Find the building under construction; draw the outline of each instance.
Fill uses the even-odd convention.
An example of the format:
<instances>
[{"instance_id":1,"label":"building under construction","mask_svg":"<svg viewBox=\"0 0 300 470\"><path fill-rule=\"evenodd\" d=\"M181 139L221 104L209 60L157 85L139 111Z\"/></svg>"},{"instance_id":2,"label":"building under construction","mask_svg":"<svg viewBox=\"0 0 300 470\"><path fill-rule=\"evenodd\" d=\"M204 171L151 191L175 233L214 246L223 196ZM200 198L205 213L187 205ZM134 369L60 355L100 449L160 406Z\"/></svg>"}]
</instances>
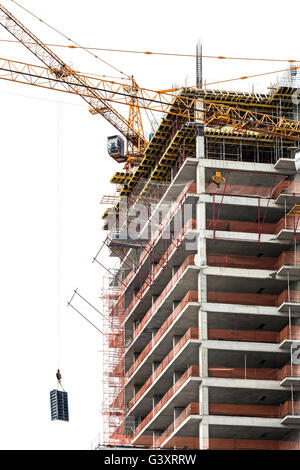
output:
<instances>
[{"instance_id":1,"label":"building under construction","mask_svg":"<svg viewBox=\"0 0 300 470\"><path fill-rule=\"evenodd\" d=\"M297 242L300 238L300 175L297 171L297 159L300 149L299 88L296 66L292 67L285 79L270 88L268 93L252 93L214 90L202 85L201 51L197 50L197 87L159 91L140 88L132 76L126 75L126 81L112 81L94 76L86 76L72 68L0 3L0 24L44 65L34 65L8 59L0 59L0 79L31 85L78 95L88 104L91 113L107 120L118 133L109 138L108 152L117 162L126 164L123 170L115 173L110 181L118 187L115 196L103 197L110 206L103 215L104 227L107 231L103 245L109 249L112 266L103 266L101 248L95 258L106 271L102 295L104 305L103 342L103 444L121 448L252 449L300 449L300 255ZM147 140L143 131L141 112L163 112L163 118ZM118 111L122 104L130 110L128 119ZM80 47L68 37L71 47Z\"/></svg>"},{"instance_id":2,"label":"building under construction","mask_svg":"<svg viewBox=\"0 0 300 470\"><path fill-rule=\"evenodd\" d=\"M110 181L118 185L118 201L104 213L104 228L108 230L104 245L108 245L113 265L108 268L103 296L105 306L103 439L106 444L168 449L300 449L300 363L297 354L300 337L300 254L297 244L299 239L300 177L296 172L295 158L299 145L298 105L293 98L298 89L291 76L290 81L277 84L266 94L198 89L183 89L174 100L151 139L139 164L130 172L117 172ZM243 110L243 123L228 127L228 117L212 114L203 122L197 120L197 100L188 117L179 114L181 103L194 95L206 110L212 103L227 106L239 113ZM138 237L133 237L131 223L139 219ZM284 123L293 122L293 129L283 131ZM272 116L272 125L258 116Z\"/></svg>"}]
</instances>

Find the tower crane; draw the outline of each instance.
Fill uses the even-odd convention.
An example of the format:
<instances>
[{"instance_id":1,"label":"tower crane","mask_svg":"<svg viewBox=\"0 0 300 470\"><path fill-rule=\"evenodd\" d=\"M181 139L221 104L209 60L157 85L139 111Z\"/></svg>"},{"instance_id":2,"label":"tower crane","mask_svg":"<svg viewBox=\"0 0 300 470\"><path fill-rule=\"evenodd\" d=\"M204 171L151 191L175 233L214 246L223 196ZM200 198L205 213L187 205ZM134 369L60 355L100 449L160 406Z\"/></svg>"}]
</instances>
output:
<instances>
[{"instance_id":1,"label":"tower crane","mask_svg":"<svg viewBox=\"0 0 300 470\"><path fill-rule=\"evenodd\" d=\"M63 86L66 91L72 92L80 95L88 104L92 113L102 115L119 132L125 137L127 144L126 155L119 155L116 157L117 161L126 161L132 158L140 158L147 144L144 134L140 111L137 107L137 96L139 88L133 77L131 77L131 83L128 87L128 92L131 96L130 101L130 105L129 118L127 119L118 112L105 98L105 96L101 90L93 88L87 81L84 76L80 75L69 66L15 17L0 3L0 24L37 57L49 70L52 76ZM88 90L88 94L82 93L82 89Z\"/></svg>"},{"instance_id":2,"label":"tower crane","mask_svg":"<svg viewBox=\"0 0 300 470\"><path fill-rule=\"evenodd\" d=\"M169 90L163 90L157 91L139 87L132 75L128 84L85 75L75 70L68 65L5 8L0 3L0 24L41 61L44 66L6 59L0 59L0 79L22 83L78 95L89 105L89 109L92 114L103 116L126 140L126 151L123 152L119 136L113 136L108 143L109 154L117 161L125 164L125 168L130 171L132 166L136 166L141 161L148 142L145 137L141 114L142 109L163 113L167 112L174 115L183 117L190 121L195 120L195 108L197 104L197 120L202 120L205 126L217 129L228 127L236 131L242 132L253 131L257 133L300 142L300 122L273 114L268 114L251 110L244 104L231 106L212 99L206 99L202 89L197 94L197 88L184 88L179 91ZM129 114L127 119L116 109L115 105L127 105L129 109Z\"/></svg>"}]
</instances>

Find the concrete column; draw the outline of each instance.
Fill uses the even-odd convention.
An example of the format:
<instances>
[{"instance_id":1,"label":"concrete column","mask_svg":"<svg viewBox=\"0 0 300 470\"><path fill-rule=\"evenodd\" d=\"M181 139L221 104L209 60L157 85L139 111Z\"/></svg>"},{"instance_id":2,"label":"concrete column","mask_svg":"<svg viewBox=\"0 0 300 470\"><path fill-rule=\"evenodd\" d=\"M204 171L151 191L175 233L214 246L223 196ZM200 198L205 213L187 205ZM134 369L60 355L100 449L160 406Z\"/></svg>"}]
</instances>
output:
<instances>
[{"instance_id":1,"label":"concrete column","mask_svg":"<svg viewBox=\"0 0 300 470\"><path fill-rule=\"evenodd\" d=\"M154 361L152 363L152 373L154 373L155 369L159 366L160 362Z\"/></svg>"},{"instance_id":2,"label":"concrete column","mask_svg":"<svg viewBox=\"0 0 300 470\"><path fill-rule=\"evenodd\" d=\"M157 430L153 430L152 433L152 437L153 439L152 444L152 448L157 448L156 442L156 438L160 436L162 433L162 431Z\"/></svg>"},{"instance_id":3,"label":"concrete column","mask_svg":"<svg viewBox=\"0 0 300 470\"><path fill-rule=\"evenodd\" d=\"M153 328L152 331L152 340L153 340L155 336L159 329L160 328Z\"/></svg>"},{"instance_id":4,"label":"concrete column","mask_svg":"<svg viewBox=\"0 0 300 470\"><path fill-rule=\"evenodd\" d=\"M174 413L173 417L174 423L175 421L182 412L184 409L184 407L174 407L173 412Z\"/></svg>"},{"instance_id":5,"label":"concrete column","mask_svg":"<svg viewBox=\"0 0 300 470\"><path fill-rule=\"evenodd\" d=\"M135 362L138 358L140 354L140 352L134 352L134 360Z\"/></svg>"},{"instance_id":6,"label":"concrete column","mask_svg":"<svg viewBox=\"0 0 300 470\"><path fill-rule=\"evenodd\" d=\"M199 350L199 361L200 377L204 378L207 377L208 377L208 349L203 347L204 346L200 345Z\"/></svg>"},{"instance_id":7,"label":"concrete column","mask_svg":"<svg viewBox=\"0 0 300 470\"><path fill-rule=\"evenodd\" d=\"M154 408L161 399L164 396L162 395L153 395L152 402L152 407Z\"/></svg>"},{"instance_id":8,"label":"concrete column","mask_svg":"<svg viewBox=\"0 0 300 470\"><path fill-rule=\"evenodd\" d=\"M172 277L175 275L180 266L175 266L177 265L173 266L172 267Z\"/></svg>"},{"instance_id":9,"label":"concrete column","mask_svg":"<svg viewBox=\"0 0 300 470\"><path fill-rule=\"evenodd\" d=\"M136 395L142 386L141 384L134 384L134 395Z\"/></svg>"},{"instance_id":10,"label":"concrete column","mask_svg":"<svg viewBox=\"0 0 300 470\"><path fill-rule=\"evenodd\" d=\"M207 420L203 419L199 424L199 448L200 450L204 450L209 448L209 428Z\"/></svg>"},{"instance_id":11,"label":"concrete column","mask_svg":"<svg viewBox=\"0 0 300 470\"><path fill-rule=\"evenodd\" d=\"M183 336L178 335L174 335L173 338L173 348L175 347L178 342L181 338Z\"/></svg>"},{"instance_id":12,"label":"concrete column","mask_svg":"<svg viewBox=\"0 0 300 470\"><path fill-rule=\"evenodd\" d=\"M198 314L198 322L199 334L199 338L202 340L207 340L208 338L208 333L207 316L207 312L202 310L200 307Z\"/></svg>"},{"instance_id":13,"label":"concrete column","mask_svg":"<svg viewBox=\"0 0 300 470\"><path fill-rule=\"evenodd\" d=\"M198 278L198 301L201 303L206 303L207 301L207 278L206 274L204 274L202 270L200 270Z\"/></svg>"},{"instance_id":14,"label":"concrete column","mask_svg":"<svg viewBox=\"0 0 300 470\"><path fill-rule=\"evenodd\" d=\"M173 384L174 386L176 382L177 382L184 372L182 371L174 371L173 374Z\"/></svg>"},{"instance_id":15,"label":"concrete column","mask_svg":"<svg viewBox=\"0 0 300 470\"><path fill-rule=\"evenodd\" d=\"M203 416L208 416L209 414L209 388L200 384L199 389L199 400L200 414Z\"/></svg>"}]
</instances>

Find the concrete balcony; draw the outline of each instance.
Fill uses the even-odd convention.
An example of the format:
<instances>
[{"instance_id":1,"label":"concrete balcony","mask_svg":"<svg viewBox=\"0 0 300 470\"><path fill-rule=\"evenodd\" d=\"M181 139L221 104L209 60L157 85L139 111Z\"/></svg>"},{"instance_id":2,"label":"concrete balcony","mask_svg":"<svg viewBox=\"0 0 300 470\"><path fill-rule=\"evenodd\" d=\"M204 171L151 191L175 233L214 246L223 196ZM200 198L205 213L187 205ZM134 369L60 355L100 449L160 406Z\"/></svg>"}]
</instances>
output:
<instances>
[{"instance_id":1,"label":"concrete balcony","mask_svg":"<svg viewBox=\"0 0 300 470\"><path fill-rule=\"evenodd\" d=\"M286 365L281 369L278 379L280 380L280 385L283 386L289 386L293 385L295 388L299 389L300 385L300 366L296 366Z\"/></svg>"},{"instance_id":2,"label":"concrete balcony","mask_svg":"<svg viewBox=\"0 0 300 470\"><path fill-rule=\"evenodd\" d=\"M286 277L289 276L289 279L296 279L296 280L300 278L300 253L294 252L283 252L280 256L278 260L277 267L277 275Z\"/></svg>"},{"instance_id":3,"label":"concrete balcony","mask_svg":"<svg viewBox=\"0 0 300 470\"><path fill-rule=\"evenodd\" d=\"M186 423L189 422L189 428L199 427L199 423L202 418L200 414L200 405L197 401L189 404L162 434L156 438L154 443L156 448L167 448L171 447L180 448L190 448L188 449L199 448L197 447L193 447L199 445L199 437L195 436L188 436L184 434L179 436L176 434L180 433L181 429L185 427ZM192 428L190 433L194 433Z\"/></svg>"},{"instance_id":4,"label":"concrete balcony","mask_svg":"<svg viewBox=\"0 0 300 470\"><path fill-rule=\"evenodd\" d=\"M287 207L291 207L296 204L300 204L300 186L299 182L290 180L284 180L279 184L272 195L275 200L276 204L284 205L284 203Z\"/></svg>"},{"instance_id":5,"label":"concrete balcony","mask_svg":"<svg viewBox=\"0 0 300 470\"><path fill-rule=\"evenodd\" d=\"M141 254L139 261L139 269L145 268L148 260L149 252L155 248L161 239L163 233L170 225L175 215L184 204L196 204L197 200L197 192L196 183L189 178L183 181L181 173L176 178L176 184L173 182L167 186L165 194L160 200L156 208L156 212L159 212L164 204L170 205L170 209L167 213L163 212L164 217L160 225L147 243ZM153 233L151 229L152 216L145 224L140 234L141 241L140 246L142 247L149 238L148 232ZM128 261L135 257L131 248L123 258L121 263L121 267L126 267L131 264ZM125 283L129 285L134 279L138 270L132 270L127 275ZM143 199L139 202L143 205ZM189 179L189 183L185 182Z\"/></svg>"},{"instance_id":6,"label":"concrete balcony","mask_svg":"<svg viewBox=\"0 0 300 470\"><path fill-rule=\"evenodd\" d=\"M209 409L210 414L206 419L208 420L212 433L218 433L218 426L223 426L223 433L244 433L244 435L259 433L263 430L280 435L283 435L286 430L282 424L288 424L287 420L292 403L286 401L283 406L244 405L210 404ZM218 439L207 440L199 438L199 424L202 420L201 411L201 407L199 403L195 402L189 404L182 412L168 427L162 434L155 439L155 447L164 448L172 447L181 448L211 448L217 445ZM251 445L249 439L243 439L241 445L243 445L260 449L269 448L270 442L263 440L252 440ZM281 445L284 449L285 444L280 441L274 441L271 446ZM293 420L288 423L298 425L297 417L294 413ZM228 443L236 440L225 439ZM220 438L219 442L220 448L222 444Z\"/></svg>"},{"instance_id":7,"label":"concrete balcony","mask_svg":"<svg viewBox=\"0 0 300 470\"><path fill-rule=\"evenodd\" d=\"M208 218L206 221L206 230L211 230L214 232L221 232L221 234L232 233L257 234L259 238L265 234L274 234L275 239L280 240L289 240L300 239L300 227L294 224L294 217L284 217L276 223L273 223L245 221L225 219L217 219L219 220Z\"/></svg>"},{"instance_id":8,"label":"concrete balcony","mask_svg":"<svg viewBox=\"0 0 300 470\"><path fill-rule=\"evenodd\" d=\"M288 312L290 311L293 316L299 316L300 314L300 291L290 290L284 290L278 297L277 303L279 312Z\"/></svg>"},{"instance_id":9,"label":"concrete balcony","mask_svg":"<svg viewBox=\"0 0 300 470\"><path fill-rule=\"evenodd\" d=\"M126 319L138 309L140 310L151 303L153 292L161 292L163 286L167 284L169 279L172 277L172 267L178 267L178 263L183 263L187 259L188 253L184 248L184 244L187 238L189 230L195 227L195 220L191 219L186 224L161 257L157 261L157 263L143 281L139 283L140 288L136 291L134 291L133 299L125 311L124 315Z\"/></svg>"},{"instance_id":10,"label":"concrete balcony","mask_svg":"<svg viewBox=\"0 0 300 470\"><path fill-rule=\"evenodd\" d=\"M281 422L282 424L291 425L300 425L300 403L297 401L286 401L281 408Z\"/></svg>"},{"instance_id":11,"label":"concrete balcony","mask_svg":"<svg viewBox=\"0 0 300 470\"><path fill-rule=\"evenodd\" d=\"M294 343L300 344L300 326L295 326L291 325L291 326L287 325L284 329L280 331L279 336L279 340L280 346L278 346L282 349L286 349L290 350L292 344L296 344Z\"/></svg>"},{"instance_id":12,"label":"concrete balcony","mask_svg":"<svg viewBox=\"0 0 300 470\"><path fill-rule=\"evenodd\" d=\"M148 412L152 409L152 399L153 395L158 395L166 393L169 389L173 381L174 372L185 371L190 362L191 358L197 357L199 345L199 332L198 328L190 328L178 342L175 346L151 374L151 369L149 369L150 374L137 393L130 399L130 394L133 394L133 388L127 386L125 389L125 400L131 399L128 405L128 417L133 411L136 416L137 415L141 416Z\"/></svg>"},{"instance_id":13,"label":"concrete balcony","mask_svg":"<svg viewBox=\"0 0 300 470\"><path fill-rule=\"evenodd\" d=\"M168 317L145 347L145 335L138 335L129 339L128 341L130 345L125 352L125 369L130 363L130 351L133 355L133 349L138 351L140 347L142 350L137 359L126 372L125 377L125 383L145 362L148 359L155 353L156 356L161 355L163 358L173 348L173 338L177 336L181 336L187 325L191 327L197 327L198 323L198 310L200 306L198 302L198 291L188 291L184 298L179 303L174 310Z\"/></svg>"},{"instance_id":14,"label":"concrete balcony","mask_svg":"<svg viewBox=\"0 0 300 470\"><path fill-rule=\"evenodd\" d=\"M189 255L184 262L178 269L165 288L161 292L159 296L148 310L139 323L133 334L133 338L136 338L146 325L149 326L149 322L154 315L158 315L161 323L166 319L168 315L173 309L173 301L177 301L178 299L182 299L191 288L197 289L197 282L199 270L199 267L195 266L194 255ZM139 305L137 301L135 305L127 310L127 320L125 324L129 321L129 319L135 320L140 318L145 310L145 305Z\"/></svg>"},{"instance_id":15,"label":"concrete balcony","mask_svg":"<svg viewBox=\"0 0 300 470\"><path fill-rule=\"evenodd\" d=\"M194 365L189 367L189 368L176 382L161 399L137 427L133 435L132 444L138 444L144 433L154 430L161 429L166 429L173 422L173 417L174 407L181 407L185 408L187 403L197 399L199 394L199 386L200 382L199 371L199 366Z\"/></svg>"}]
</instances>

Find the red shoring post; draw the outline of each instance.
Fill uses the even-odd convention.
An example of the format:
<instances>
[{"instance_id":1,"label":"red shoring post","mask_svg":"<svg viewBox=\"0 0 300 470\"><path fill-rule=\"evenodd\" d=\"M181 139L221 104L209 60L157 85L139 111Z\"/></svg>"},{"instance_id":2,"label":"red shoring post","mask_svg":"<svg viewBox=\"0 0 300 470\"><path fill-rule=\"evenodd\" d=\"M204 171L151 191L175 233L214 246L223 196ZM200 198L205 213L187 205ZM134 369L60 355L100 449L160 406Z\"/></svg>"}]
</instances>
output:
<instances>
[{"instance_id":1,"label":"red shoring post","mask_svg":"<svg viewBox=\"0 0 300 470\"><path fill-rule=\"evenodd\" d=\"M227 176L224 187L222 195L221 203L220 204L218 210L217 221L219 218L219 217L223 201L224 197L224 196L228 182L230 174L230 170L229 170L226 172Z\"/></svg>"}]
</instances>

